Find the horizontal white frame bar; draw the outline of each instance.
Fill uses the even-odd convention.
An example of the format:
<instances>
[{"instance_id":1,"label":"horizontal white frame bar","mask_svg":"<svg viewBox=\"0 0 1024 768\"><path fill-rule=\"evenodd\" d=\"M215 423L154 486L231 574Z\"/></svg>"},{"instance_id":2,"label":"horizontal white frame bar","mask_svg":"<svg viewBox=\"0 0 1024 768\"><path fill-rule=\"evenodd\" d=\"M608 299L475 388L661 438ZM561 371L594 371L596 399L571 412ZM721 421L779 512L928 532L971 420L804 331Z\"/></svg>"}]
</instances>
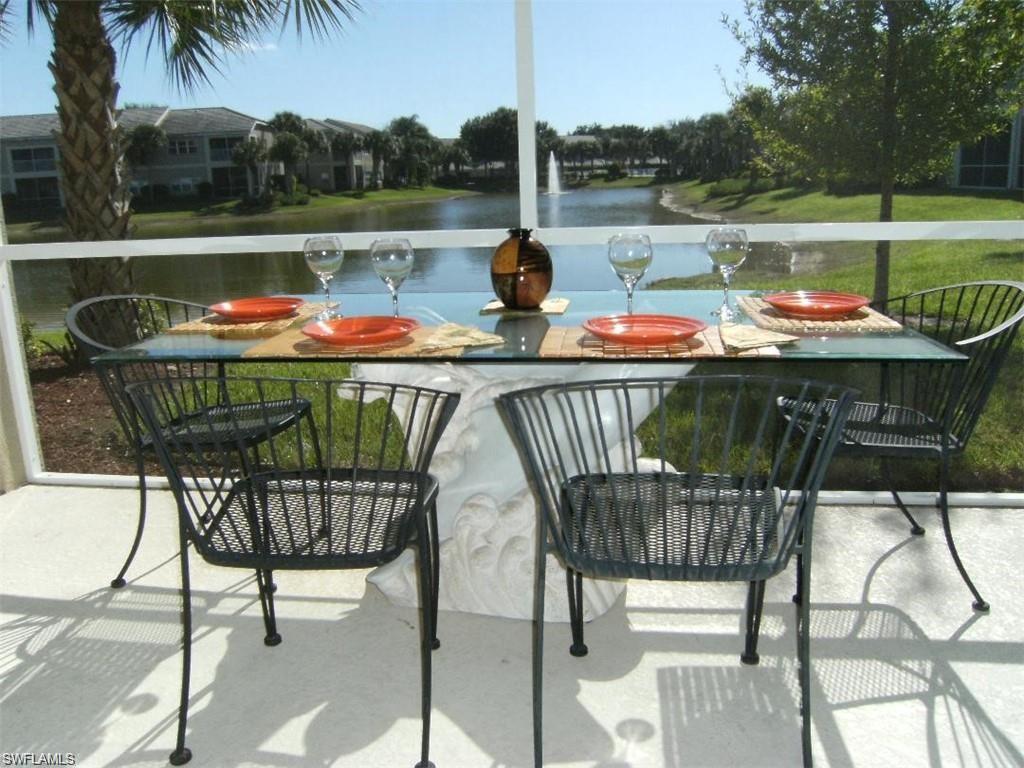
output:
<instances>
[{"instance_id":1,"label":"horizontal white frame bar","mask_svg":"<svg viewBox=\"0 0 1024 768\"><path fill-rule=\"evenodd\" d=\"M729 224L743 227L753 242L798 242L952 240L1024 240L1024 221L942 221L938 222L892 222L749 224ZM318 233L299 234L79 242L39 243L0 246L0 258L15 261L54 259L101 258L301 251L306 238ZM715 224L661 226L538 228L536 236L547 245L585 245L604 244L612 235L622 232L642 232L648 234L654 243L702 243ZM417 248L492 248L506 238L505 229L480 229L476 230L423 230L376 232L338 233L347 249L366 251L374 240L383 237L405 237Z\"/></svg>"},{"instance_id":2,"label":"horizontal white frame bar","mask_svg":"<svg viewBox=\"0 0 1024 768\"><path fill-rule=\"evenodd\" d=\"M116 475L40 472L30 482L41 485L111 488L138 488L138 481L135 475ZM955 492L949 494L949 505L955 507L998 508L1024 508L1024 493L1016 492L1001 493ZM891 494L881 491L819 491L818 500L819 505L842 506L874 506L895 507ZM936 508L938 504L938 493L918 491L901 493L901 497L908 506ZM147 487L151 489L167 490L170 486L164 477L146 476Z\"/></svg>"},{"instance_id":3,"label":"horizontal white frame bar","mask_svg":"<svg viewBox=\"0 0 1024 768\"><path fill-rule=\"evenodd\" d=\"M29 478L31 484L57 486L138 489L138 478L134 475L114 475L79 473L66 473L42 471ZM166 478L162 476L152 476L146 475L147 489L168 490L170 486Z\"/></svg>"}]
</instances>

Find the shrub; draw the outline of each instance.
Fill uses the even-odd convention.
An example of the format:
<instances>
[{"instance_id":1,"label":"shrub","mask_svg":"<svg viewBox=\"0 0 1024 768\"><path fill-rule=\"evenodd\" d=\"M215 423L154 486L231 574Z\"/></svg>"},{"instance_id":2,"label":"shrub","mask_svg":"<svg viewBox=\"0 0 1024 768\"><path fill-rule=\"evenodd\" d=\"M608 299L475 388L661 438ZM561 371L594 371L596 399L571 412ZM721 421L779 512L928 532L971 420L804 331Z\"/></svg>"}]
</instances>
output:
<instances>
[{"instance_id":1,"label":"shrub","mask_svg":"<svg viewBox=\"0 0 1024 768\"><path fill-rule=\"evenodd\" d=\"M606 181L614 181L625 176L626 175L622 168L616 163L612 163L607 166L605 176Z\"/></svg>"},{"instance_id":2,"label":"shrub","mask_svg":"<svg viewBox=\"0 0 1024 768\"><path fill-rule=\"evenodd\" d=\"M169 186L165 184L154 184L152 187L152 200L155 202L165 202L170 199L171 195Z\"/></svg>"},{"instance_id":3,"label":"shrub","mask_svg":"<svg viewBox=\"0 0 1024 768\"><path fill-rule=\"evenodd\" d=\"M296 192L291 194L283 193L275 193L275 199L281 206L308 205L311 199L309 194Z\"/></svg>"},{"instance_id":4,"label":"shrub","mask_svg":"<svg viewBox=\"0 0 1024 768\"><path fill-rule=\"evenodd\" d=\"M312 197L319 197L324 193L321 189L317 187L311 187L309 190L309 195Z\"/></svg>"},{"instance_id":5,"label":"shrub","mask_svg":"<svg viewBox=\"0 0 1024 768\"><path fill-rule=\"evenodd\" d=\"M213 197L213 184L207 181L202 181L197 186L198 197L203 200L211 200Z\"/></svg>"},{"instance_id":6,"label":"shrub","mask_svg":"<svg viewBox=\"0 0 1024 768\"><path fill-rule=\"evenodd\" d=\"M673 177L669 168L665 167L661 167L656 170L654 176L655 181L670 181Z\"/></svg>"}]
</instances>

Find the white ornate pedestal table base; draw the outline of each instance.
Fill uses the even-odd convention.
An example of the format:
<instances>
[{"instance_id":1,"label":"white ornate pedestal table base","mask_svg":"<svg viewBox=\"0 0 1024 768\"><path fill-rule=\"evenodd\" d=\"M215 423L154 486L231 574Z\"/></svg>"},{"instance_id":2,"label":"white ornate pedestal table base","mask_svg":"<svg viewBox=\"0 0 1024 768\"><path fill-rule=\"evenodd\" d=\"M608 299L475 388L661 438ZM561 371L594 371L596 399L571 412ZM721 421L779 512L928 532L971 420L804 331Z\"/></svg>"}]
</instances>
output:
<instances>
[{"instance_id":1,"label":"white ornate pedestal table base","mask_svg":"<svg viewBox=\"0 0 1024 768\"><path fill-rule=\"evenodd\" d=\"M521 461L494 403L498 393L546 383L638 376L684 375L693 366L676 363L588 363L584 364L483 364L479 365L425 364L354 364L353 375L362 379L419 385L462 393L461 402L435 453L430 471L439 479L438 516L441 570L439 608L523 619L532 617L534 552L536 508ZM418 605L413 553L407 551L397 560L372 572L368 579L398 605ZM553 555L548 555L546 621L569 621L564 570ZM624 581L584 579L584 616L587 621L605 612L624 589ZM621 434L619 440L635 438Z\"/></svg>"}]
</instances>

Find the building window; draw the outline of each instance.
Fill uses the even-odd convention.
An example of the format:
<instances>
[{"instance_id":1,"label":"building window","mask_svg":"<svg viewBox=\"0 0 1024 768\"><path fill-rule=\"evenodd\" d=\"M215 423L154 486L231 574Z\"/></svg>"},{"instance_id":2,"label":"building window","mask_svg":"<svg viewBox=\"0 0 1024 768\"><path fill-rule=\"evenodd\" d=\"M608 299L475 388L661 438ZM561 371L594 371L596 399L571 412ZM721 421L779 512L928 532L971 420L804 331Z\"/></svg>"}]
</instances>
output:
<instances>
[{"instance_id":1,"label":"building window","mask_svg":"<svg viewBox=\"0 0 1024 768\"><path fill-rule=\"evenodd\" d=\"M168 186L172 195L189 195L193 193L195 188L195 180L191 178L182 178L174 181Z\"/></svg>"},{"instance_id":2,"label":"building window","mask_svg":"<svg viewBox=\"0 0 1024 768\"><path fill-rule=\"evenodd\" d=\"M1009 128L998 134L986 137L972 145L961 147L959 185L966 187L995 188L1006 188L1008 181L1011 132Z\"/></svg>"},{"instance_id":3,"label":"building window","mask_svg":"<svg viewBox=\"0 0 1024 768\"><path fill-rule=\"evenodd\" d=\"M167 151L169 155L187 155L196 154L198 150L197 144L194 139L178 139L168 141Z\"/></svg>"},{"instance_id":4,"label":"building window","mask_svg":"<svg viewBox=\"0 0 1024 768\"><path fill-rule=\"evenodd\" d=\"M210 160L213 162L230 162L233 148L244 140L240 137L224 137L220 138L209 138Z\"/></svg>"},{"instance_id":5,"label":"building window","mask_svg":"<svg viewBox=\"0 0 1024 768\"><path fill-rule=\"evenodd\" d=\"M20 178L15 180L17 199L23 202L51 202L56 203L60 200L58 179L54 176L49 177L29 178Z\"/></svg>"},{"instance_id":6,"label":"building window","mask_svg":"<svg viewBox=\"0 0 1024 768\"><path fill-rule=\"evenodd\" d=\"M15 173L50 171L55 170L55 149L51 147L33 147L35 148L11 149L11 157L13 169Z\"/></svg>"},{"instance_id":7,"label":"building window","mask_svg":"<svg viewBox=\"0 0 1024 768\"><path fill-rule=\"evenodd\" d=\"M238 197L248 193L248 175L245 168L237 167L221 167L212 169L212 177L213 193L215 197L222 198Z\"/></svg>"}]
</instances>

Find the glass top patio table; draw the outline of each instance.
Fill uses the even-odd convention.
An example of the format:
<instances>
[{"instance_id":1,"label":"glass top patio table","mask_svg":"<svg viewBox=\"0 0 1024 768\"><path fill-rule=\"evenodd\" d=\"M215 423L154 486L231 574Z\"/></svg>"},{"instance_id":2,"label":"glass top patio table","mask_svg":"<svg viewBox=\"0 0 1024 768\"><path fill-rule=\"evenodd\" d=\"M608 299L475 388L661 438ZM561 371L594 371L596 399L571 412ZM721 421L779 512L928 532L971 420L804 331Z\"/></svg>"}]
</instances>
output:
<instances>
[{"instance_id":1,"label":"glass top patio table","mask_svg":"<svg viewBox=\"0 0 1024 768\"><path fill-rule=\"evenodd\" d=\"M625 294L621 291L569 291L556 294L570 301L564 314L501 315L480 313L481 308L494 297L489 292L401 293L400 314L418 319L423 325L439 325L445 321L474 327L505 337L504 345L469 347L451 357L435 352L429 356L429 362L460 361L468 363L573 363L573 357L546 358L539 355L540 345L549 326L578 326L590 318L625 312ZM909 328L888 332L867 331L819 334L800 334L797 342L779 345L779 357L740 357L732 355L702 359L753 361L794 360L832 362L963 362L966 356ZM227 339L201 334L162 334L135 345L101 355L99 360L112 361L135 359L177 359L240 360L244 352L264 339ZM716 320L710 313L721 304L722 293L718 290L649 290L636 293L634 312L679 315L701 319L713 326ZM343 316L390 314L390 297L386 294L352 294L336 293ZM388 362L392 357L378 351L368 356L356 348L351 350L337 349L332 358L356 361ZM393 362L413 362L426 359L405 355L393 357ZM751 324L751 320L741 312L737 322ZM578 362L596 362L592 356L580 356ZM318 296L305 296L309 302L322 299ZM744 295L752 292L734 291L732 295ZM619 359L608 354L603 359ZM280 359L295 361L295 356ZM651 361L666 362L663 357Z\"/></svg>"}]
</instances>

